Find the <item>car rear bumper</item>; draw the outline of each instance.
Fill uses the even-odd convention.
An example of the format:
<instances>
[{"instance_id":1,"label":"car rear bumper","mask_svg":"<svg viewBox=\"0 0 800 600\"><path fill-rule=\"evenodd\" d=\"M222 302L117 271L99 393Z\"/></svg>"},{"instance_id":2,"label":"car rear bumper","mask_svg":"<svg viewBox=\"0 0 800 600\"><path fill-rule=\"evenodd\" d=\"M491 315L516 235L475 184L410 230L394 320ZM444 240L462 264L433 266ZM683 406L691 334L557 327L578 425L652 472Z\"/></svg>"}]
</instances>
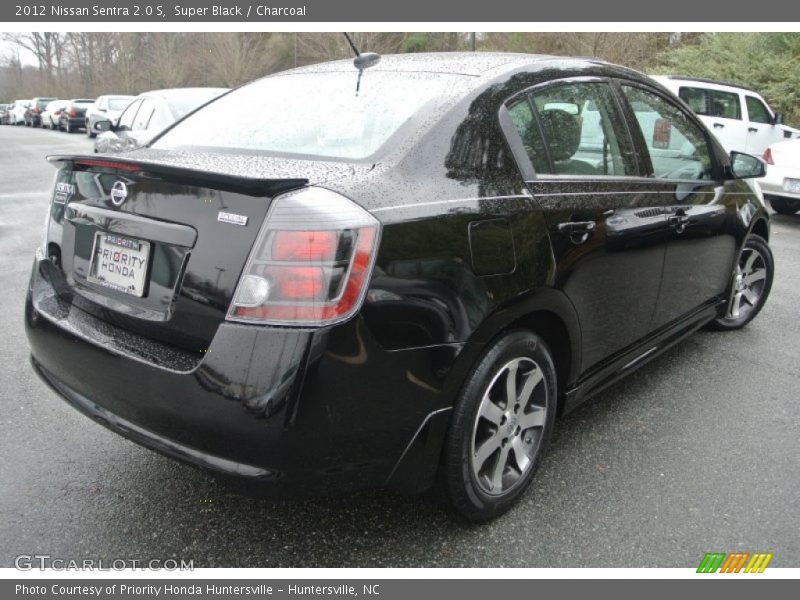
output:
<instances>
[{"instance_id":1,"label":"car rear bumper","mask_svg":"<svg viewBox=\"0 0 800 600\"><path fill-rule=\"evenodd\" d=\"M184 461L230 475L285 484L286 489L352 489L388 484L408 489L425 489L433 482L451 403L457 388L451 374L463 344L387 352L375 345L360 318L334 328L316 332L223 323L206 351L194 353L164 345L121 330L63 301L50 282L48 261L35 262L26 307L26 326L34 368L53 389L80 411L131 440Z\"/></svg>"},{"instance_id":2,"label":"car rear bumper","mask_svg":"<svg viewBox=\"0 0 800 600\"><path fill-rule=\"evenodd\" d=\"M758 180L763 193L769 195L775 195L790 198L800 199L800 193L787 191L785 187L785 179L792 179L800 180L800 169L782 167L775 165L768 165L766 176Z\"/></svg>"}]
</instances>

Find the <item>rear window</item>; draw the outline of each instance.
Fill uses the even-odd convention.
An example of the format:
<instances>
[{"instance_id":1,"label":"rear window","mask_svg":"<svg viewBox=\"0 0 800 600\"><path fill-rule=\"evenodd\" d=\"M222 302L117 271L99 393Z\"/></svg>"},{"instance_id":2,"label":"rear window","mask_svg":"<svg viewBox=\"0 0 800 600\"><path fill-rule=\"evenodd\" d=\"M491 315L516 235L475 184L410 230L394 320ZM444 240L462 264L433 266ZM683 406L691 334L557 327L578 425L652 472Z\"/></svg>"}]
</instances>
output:
<instances>
[{"instance_id":1,"label":"rear window","mask_svg":"<svg viewBox=\"0 0 800 600\"><path fill-rule=\"evenodd\" d=\"M685 101L695 114L706 116L741 120L741 109L739 95L735 93L696 87L680 87L679 92L680 98Z\"/></svg>"},{"instance_id":2,"label":"rear window","mask_svg":"<svg viewBox=\"0 0 800 600\"><path fill-rule=\"evenodd\" d=\"M170 130L152 146L161 149L235 149L244 151L358 160L372 155L395 133L405 125L413 125L416 116L424 105L436 99L443 101L464 78L458 75L364 71L357 94L358 71L336 72L291 74L268 77L233 91L193 114Z\"/></svg>"},{"instance_id":3,"label":"rear window","mask_svg":"<svg viewBox=\"0 0 800 600\"><path fill-rule=\"evenodd\" d=\"M227 91L226 89L216 88L201 89L195 88L189 88L189 89L173 91L163 95L170 108L176 120L182 119L186 115L200 106Z\"/></svg>"},{"instance_id":4,"label":"rear window","mask_svg":"<svg viewBox=\"0 0 800 600\"><path fill-rule=\"evenodd\" d=\"M133 98L127 98L123 99L117 98L113 98L108 100L108 106L110 110L119 111L124 109L132 102Z\"/></svg>"}]
</instances>

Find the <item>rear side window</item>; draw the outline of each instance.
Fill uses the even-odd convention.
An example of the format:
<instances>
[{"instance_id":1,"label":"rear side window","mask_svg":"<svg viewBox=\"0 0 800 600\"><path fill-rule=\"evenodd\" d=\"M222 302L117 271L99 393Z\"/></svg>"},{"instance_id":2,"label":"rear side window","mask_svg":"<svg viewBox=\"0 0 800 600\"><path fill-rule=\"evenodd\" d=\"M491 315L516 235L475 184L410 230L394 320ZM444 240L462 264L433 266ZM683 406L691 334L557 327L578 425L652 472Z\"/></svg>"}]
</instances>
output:
<instances>
[{"instance_id":1,"label":"rear side window","mask_svg":"<svg viewBox=\"0 0 800 600\"><path fill-rule=\"evenodd\" d=\"M706 116L741 120L742 116L739 95L735 93L694 87L680 87L679 92L680 98L685 101L695 114Z\"/></svg>"},{"instance_id":2,"label":"rear side window","mask_svg":"<svg viewBox=\"0 0 800 600\"><path fill-rule=\"evenodd\" d=\"M615 102L611 88L606 83L576 83L555 85L529 95L508 107L509 115L521 138L523 146L537 174L577 175L590 176L622 176L638 174L631 158L630 145L626 129Z\"/></svg>"},{"instance_id":3,"label":"rear side window","mask_svg":"<svg viewBox=\"0 0 800 600\"><path fill-rule=\"evenodd\" d=\"M710 148L703 132L689 115L670 102L656 94L636 87L622 86L623 91L631 106L640 129L652 163L654 177L665 179L680 179L701 180L712 179L713 172Z\"/></svg>"},{"instance_id":4,"label":"rear side window","mask_svg":"<svg viewBox=\"0 0 800 600\"><path fill-rule=\"evenodd\" d=\"M766 124L771 124L772 118L766 106L758 98L751 96L746 96L746 102L749 119L752 122Z\"/></svg>"}]
</instances>

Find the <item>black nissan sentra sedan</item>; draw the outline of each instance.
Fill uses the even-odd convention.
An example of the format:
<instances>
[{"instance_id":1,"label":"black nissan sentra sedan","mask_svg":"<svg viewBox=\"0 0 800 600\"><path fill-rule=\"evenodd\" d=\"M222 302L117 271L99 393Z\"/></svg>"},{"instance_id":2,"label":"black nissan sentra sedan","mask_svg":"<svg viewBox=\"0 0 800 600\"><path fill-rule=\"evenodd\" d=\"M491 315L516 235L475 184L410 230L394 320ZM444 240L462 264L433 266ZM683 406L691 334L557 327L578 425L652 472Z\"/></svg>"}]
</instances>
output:
<instances>
[{"instance_id":1,"label":"black nissan sentra sedan","mask_svg":"<svg viewBox=\"0 0 800 600\"><path fill-rule=\"evenodd\" d=\"M35 260L27 299L26 322L34 369L68 402L112 431L166 454L222 473L277 484L278 489L327 491L386 485L418 492L439 484L456 509L471 520L486 520L511 508L531 482L557 418L703 326L735 331L755 318L768 296L773 276L768 213L747 178L764 175L760 159L724 151L684 103L641 73L595 60L497 54L388 55L361 71L345 60L282 72L243 86L196 110L148 145L123 156L49 156L58 170L43 238Z\"/></svg>"}]
</instances>

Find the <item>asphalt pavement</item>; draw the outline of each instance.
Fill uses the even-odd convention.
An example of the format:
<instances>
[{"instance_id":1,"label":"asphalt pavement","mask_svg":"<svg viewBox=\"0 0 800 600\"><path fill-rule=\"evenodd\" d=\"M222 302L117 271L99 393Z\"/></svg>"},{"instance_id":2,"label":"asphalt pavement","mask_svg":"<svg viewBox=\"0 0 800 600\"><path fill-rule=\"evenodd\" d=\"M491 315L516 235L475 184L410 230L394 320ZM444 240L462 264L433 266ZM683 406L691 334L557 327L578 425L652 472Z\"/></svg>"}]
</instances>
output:
<instances>
[{"instance_id":1,"label":"asphalt pavement","mask_svg":"<svg viewBox=\"0 0 800 600\"><path fill-rule=\"evenodd\" d=\"M741 332L700 332L561 420L533 488L513 511L493 523L479 526L465 524L428 496L410 497L387 491L369 491L343 497L278 500L249 495L203 472L148 451L104 429L71 408L39 381L30 368L23 324L24 297L34 251L40 237L54 173L45 155L92 151L87 136L4 125L0 129L0 340L0 500L0 566L12 566L15 555L44 554L67 559L185 559L200 567L456 567L695 567L707 551L774 552L771 566L800 567L800 259L800 216L774 216L771 243L776 259L776 278L769 301L757 319Z\"/></svg>"}]
</instances>

